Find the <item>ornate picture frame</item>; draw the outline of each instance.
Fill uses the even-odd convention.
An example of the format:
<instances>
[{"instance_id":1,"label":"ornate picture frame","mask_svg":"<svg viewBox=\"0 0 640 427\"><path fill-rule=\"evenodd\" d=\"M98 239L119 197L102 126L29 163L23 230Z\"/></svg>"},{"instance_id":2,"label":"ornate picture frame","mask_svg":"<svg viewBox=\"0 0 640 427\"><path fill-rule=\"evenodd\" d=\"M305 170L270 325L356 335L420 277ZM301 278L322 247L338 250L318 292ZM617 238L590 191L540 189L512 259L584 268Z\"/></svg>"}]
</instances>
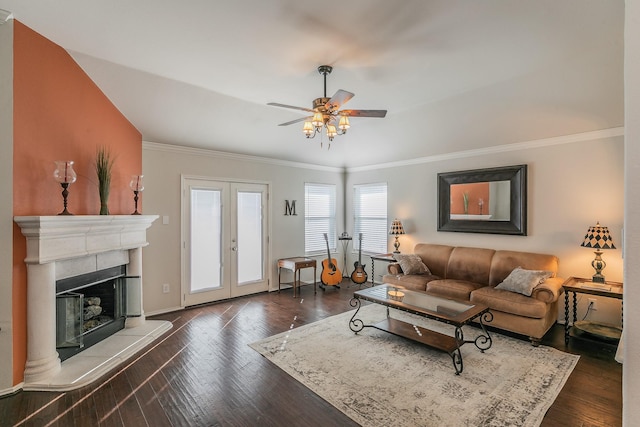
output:
<instances>
[{"instance_id":1,"label":"ornate picture frame","mask_svg":"<svg viewBox=\"0 0 640 427\"><path fill-rule=\"evenodd\" d=\"M438 231L517 235L527 235L527 165L520 165L453 172L439 173L437 177L438 193ZM482 196L473 196L473 192Z\"/></svg>"}]
</instances>

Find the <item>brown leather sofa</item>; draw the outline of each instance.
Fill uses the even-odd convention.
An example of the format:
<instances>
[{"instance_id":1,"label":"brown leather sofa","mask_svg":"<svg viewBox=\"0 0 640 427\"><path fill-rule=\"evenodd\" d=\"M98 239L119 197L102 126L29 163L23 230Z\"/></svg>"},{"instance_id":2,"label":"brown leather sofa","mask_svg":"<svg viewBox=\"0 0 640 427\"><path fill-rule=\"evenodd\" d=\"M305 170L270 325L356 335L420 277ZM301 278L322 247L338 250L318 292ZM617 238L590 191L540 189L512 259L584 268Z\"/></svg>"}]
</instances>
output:
<instances>
[{"instance_id":1,"label":"brown leather sofa","mask_svg":"<svg viewBox=\"0 0 640 427\"><path fill-rule=\"evenodd\" d=\"M562 285L563 279L555 277L558 267L558 257L551 255L522 252L419 243L415 247L414 252L430 270L430 274L405 275L398 263L388 264L388 274L383 276L383 282L407 288L420 290L436 295L459 300L481 303L490 307L494 319L489 326L528 336L533 345L538 345L543 336L557 320L558 300L563 291ZM496 288L517 266L529 270L544 270L553 273L552 277L547 279L533 289L531 296Z\"/></svg>"}]
</instances>

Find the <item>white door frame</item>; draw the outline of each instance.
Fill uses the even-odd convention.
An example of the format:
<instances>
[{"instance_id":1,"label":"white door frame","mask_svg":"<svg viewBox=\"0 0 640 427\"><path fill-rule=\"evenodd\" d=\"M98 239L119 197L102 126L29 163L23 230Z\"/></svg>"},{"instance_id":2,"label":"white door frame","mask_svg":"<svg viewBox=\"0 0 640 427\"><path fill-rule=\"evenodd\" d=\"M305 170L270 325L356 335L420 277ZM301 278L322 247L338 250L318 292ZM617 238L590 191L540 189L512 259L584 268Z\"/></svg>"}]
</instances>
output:
<instances>
[{"instance_id":1,"label":"white door frame","mask_svg":"<svg viewBox=\"0 0 640 427\"><path fill-rule=\"evenodd\" d=\"M271 216L272 210L270 197L271 189L271 183L266 181L226 178L203 176L186 175L182 174L181 177L181 298L180 305L182 308L192 304L187 304L187 295L190 291L189 252L187 244L190 237L190 232L189 227L190 223L189 214L190 208L188 205L190 201L187 182L193 180L207 182L216 182L230 184L253 184L266 186L265 213L267 217L266 224L265 237L264 272L267 283L266 288L267 292L271 290L272 267L271 252L271 239L270 239L272 224ZM226 294L230 290L225 290L225 293L220 293L210 301L220 300L230 298L231 294ZM223 244L230 247L230 242L228 242L228 232L223 237Z\"/></svg>"}]
</instances>

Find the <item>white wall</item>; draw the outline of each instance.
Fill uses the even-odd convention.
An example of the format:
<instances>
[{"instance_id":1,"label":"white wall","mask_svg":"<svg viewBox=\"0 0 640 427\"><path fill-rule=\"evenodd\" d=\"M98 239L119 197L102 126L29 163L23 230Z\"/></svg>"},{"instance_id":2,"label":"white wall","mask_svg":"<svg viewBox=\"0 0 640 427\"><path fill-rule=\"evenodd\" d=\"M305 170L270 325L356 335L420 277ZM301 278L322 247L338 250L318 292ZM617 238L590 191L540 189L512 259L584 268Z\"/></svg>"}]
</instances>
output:
<instances>
[{"instance_id":1,"label":"white wall","mask_svg":"<svg viewBox=\"0 0 640 427\"><path fill-rule=\"evenodd\" d=\"M351 185L372 182L388 182L388 218L401 218L407 235L400 237L401 251L410 253L417 242L427 242L476 247L484 247L556 254L560 258L559 277L591 277L594 272L590 264L594 256L592 251L580 246L587 229L597 221L609 227L615 242L620 249L623 223L623 192L624 142L621 136L601 138L603 134L617 134L620 130L611 132L596 132L521 144L484 154L480 152L462 153L444 158L424 159L424 163L400 165L393 167L363 168L351 170L347 176L347 231L352 230L352 218ZM437 173L519 164L528 164L528 236L517 236L444 232L437 232ZM620 325L620 301L599 298L597 311L588 318ZM603 257L607 263L604 273L607 280L622 281L623 274L621 249L605 251ZM580 298L579 315L584 315L586 298ZM561 304L559 320L564 320L564 304ZM380 263L382 269L387 266Z\"/></svg>"},{"instance_id":2,"label":"white wall","mask_svg":"<svg viewBox=\"0 0 640 427\"><path fill-rule=\"evenodd\" d=\"M344 219L342 214L344 178L342 169L313 166L246 156L220 153L206 150L188 149L145 142L143 146L143 171L145 182L145 189L142 195L142 206L144 214L157 214L161 216L150 228L147 235L150 245L143 250L143 262L145 313L150 314L180 308L181 254L180 247L181 231L180 218L181 200L180 196L181 174L222 179L252 180L269 183L271 187L270 201L271 209L270 258L270 289L277 289L278 281L276 262L279 258L304 255L304 208L304 182L336 184L338 231L342 229ZM285 200L296 200L296 216L285 216ZM302 281L313 281L312 269L303 269ZM321 269L321 261L326 255L318 257L317 277L319 281ZM162 286L165 282L170 285L170 293L162 294ZM283 271L283 282L292 280L292 274ZM162 225L162 216L169 216L169 225Z\"/></svg>"},{"instance_id":3,"label":"white wall","mask_svg":"<svg viewBox=\"0 0 640 427\"><path fill-rule=\"evenodd\" d=\"M623 384L623 426L637 426L640 418L640 374L640 330L637 325L640 320L640 310L634 309L640 305L640 264L638 260L640 256L640 188L640 118L640 0L626 0L625 5L625 173L625 260L625 287L624 291L625 309Z\"/></svg>"},{"instance_id":4,"label":"white wall","mask_svg":"<svg viewBox=\"0 0 640 427\"><path fill-rule=\"evenodd\" d=\"M0 193L5 201L0 204L0 218L13 219L13 206L10 202L13 198L13 83L13 19L0 25L0 109L3 113L0 117L0 168L3 178L0 182ZM13 379L12 306L12 265L13 243L13 220L3 220L0 227L0 358L3 362L0 366L0 395L6 390L12 387Z\"/></svg>"}]
</instances>

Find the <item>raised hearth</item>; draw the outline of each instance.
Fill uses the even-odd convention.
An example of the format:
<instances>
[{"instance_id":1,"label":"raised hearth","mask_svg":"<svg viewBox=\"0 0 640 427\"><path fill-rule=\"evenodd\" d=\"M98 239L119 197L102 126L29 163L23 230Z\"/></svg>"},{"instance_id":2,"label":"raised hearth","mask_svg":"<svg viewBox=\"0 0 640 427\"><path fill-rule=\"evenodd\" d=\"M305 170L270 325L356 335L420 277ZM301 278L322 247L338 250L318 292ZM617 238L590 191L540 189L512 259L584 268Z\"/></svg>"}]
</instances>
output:
<instances>
[{"instance_id":1,"label":"raised hearth","mask_svg":"<svg viewBox=\"0 0 640 427\"><path fill-rule=\"evenodd\" d=\"M25 366L23 390L67 390L83 386L98 378L148 344L171 327L170 322L152 321L146 322L143 310L142 285L142 248L147 245L146 232L158 215L121 216L25 216L13 218L20 227L27 242L27 333L27 361ZM127 299L137 305L136 316L127 318L124 329L107 338L90 349L73 356L61 363L56 350L56 281L122 265L126 265L127 275L140 277L137 287L127 288Z\"/></svg>"}]
</instances>

